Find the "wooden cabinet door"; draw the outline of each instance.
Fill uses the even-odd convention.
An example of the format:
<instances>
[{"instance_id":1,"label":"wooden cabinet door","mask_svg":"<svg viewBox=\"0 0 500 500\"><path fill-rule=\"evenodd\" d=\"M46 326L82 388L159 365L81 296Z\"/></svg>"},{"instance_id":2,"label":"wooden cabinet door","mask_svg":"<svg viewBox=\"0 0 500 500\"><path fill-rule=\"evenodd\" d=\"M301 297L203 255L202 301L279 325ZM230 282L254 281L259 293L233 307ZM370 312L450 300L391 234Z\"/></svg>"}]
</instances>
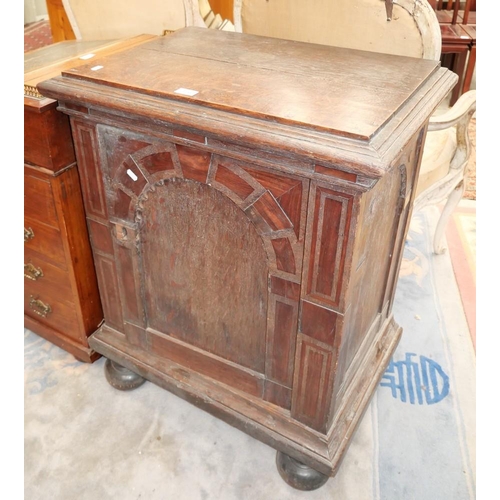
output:
<instances>
[{"instance_id":1,"label":"wooden cabinet door","mask_svg":"<svg viewBox=\"0 0 500 500\"><path fill-rule=\"evenodd\" d=\"M109 237L101 237L102 229L95 219L89 225L97 240L107 239L108 254L103 247L95 259L107 264L97 267L104 288L114 287L110 294L120 296L121 311L111 310L111 325L124 333L131 343L211 377L286 408L290 409L302 269L306 209L309 181L293 175L274 171L214 154L194 145L182 145L108 126L99 125L97 134L83 124L75 129L85 161L96 162L97 155L91 153L98 146L104 183L94 183L106 199ZM84 178L97 170L91 166L81 170ZM89 201L102 199L91 190Z\"/></svg>"}]
</instances>

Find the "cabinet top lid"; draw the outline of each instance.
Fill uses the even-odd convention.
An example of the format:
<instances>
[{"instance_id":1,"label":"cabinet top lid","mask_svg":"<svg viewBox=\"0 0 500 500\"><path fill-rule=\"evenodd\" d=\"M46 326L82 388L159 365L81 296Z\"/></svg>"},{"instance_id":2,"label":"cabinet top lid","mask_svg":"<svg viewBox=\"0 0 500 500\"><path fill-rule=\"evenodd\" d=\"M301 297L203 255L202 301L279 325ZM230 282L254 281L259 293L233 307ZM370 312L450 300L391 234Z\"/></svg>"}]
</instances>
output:
<instances>
[{"instance_id":1,"label":"cabinet top lid","mask_svg":"<svg viewBox=\"0 0 500 500\"><path fill-rule=\"evenodd\" d=\"M188 27L167 36L160 37L121 53L108 56L62 72L68 83L73 80L83 80L135 93L187 102L242 115L363 140L369 140L402 108L440 67L439 61L426 60L222 31Z\"/></svg>"},{"instance_id":2,"label":"cabinet top lid","mask_svg":"<svg viewBox=\"0 0 500 500\"><path fill-rule=\"evenodd\" d=\"M117 40L96 40L92 41L68 40L52 44L24 53L24 95L38 100L44 97L36 89L38 83L61 74L64 70L76 67L101 57L118 52L153 39L155 35L138 35L138 36ZM25 102L25 105L40 107L33 102ZM45 101L44 105L49 104Z\"/></svg>"}]
</instances>

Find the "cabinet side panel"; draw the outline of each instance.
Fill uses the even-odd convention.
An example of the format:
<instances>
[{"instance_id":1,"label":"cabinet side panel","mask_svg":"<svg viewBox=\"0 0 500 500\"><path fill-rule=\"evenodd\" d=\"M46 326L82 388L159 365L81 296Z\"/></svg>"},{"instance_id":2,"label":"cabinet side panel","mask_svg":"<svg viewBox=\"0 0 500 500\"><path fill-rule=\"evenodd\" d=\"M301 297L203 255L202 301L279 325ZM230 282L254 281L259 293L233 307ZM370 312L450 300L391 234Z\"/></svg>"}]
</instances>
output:
<instances>
[{"instance_id":1,"label":"cabinet side panel","mask_svg":"<svg viewBox=\"0 0 500 500\"><path fill-rule=\"evenodd\" d=\"M342 398L371 351L376 348L375 343L381 327L390 312L405 239L408 227L417 174L421 156L423 132L422 128L408 144L396 161L390 172L383 178L361 199L353 260L353 270L347 296L347 307L335 383L333 400L338 407ZM332 420L335 411L333 407L329 418Z\"/></svg>"},{"instance_id":2,"label":"cabinet side panel","mask_svg":"<svg viewBox=\"0 0 500 500\"><path fill-rule=\"evenodd\" d=\"M427 133L427 125L425 125L415 134L416 140L415 147L412 142L406 149L402 159L399 164L404 183L401 190L402 214L394 246L393 257L387 283L383 304L383 311L391 311L397 283L404 245L408 231L413 209L413 203L415 198L423 152L425 140Z\"/></svg>"},{"instance_id":3,"label":"cabinet side panel","mask_svg":"<svg viewBox=\"0 0 500 500\"><path fill-rule=\"evenodd\" d=\"M377 327L373 322L378 322L394 243L395 230L399 221L401 209L399 201L400 194L401 176L398 168L394 168L390 173L379 181L372 190L367 193L361 203L356 234L356 241L353 259L353 270L346 300L347 308L339 355L333 401L337 401L354 375L355 370L349 370L354 357L369 332L377 334ZM369 340L364 344L369 348ZM351 376L345 377L349 371Z\"/></svg>"}]
</instances>

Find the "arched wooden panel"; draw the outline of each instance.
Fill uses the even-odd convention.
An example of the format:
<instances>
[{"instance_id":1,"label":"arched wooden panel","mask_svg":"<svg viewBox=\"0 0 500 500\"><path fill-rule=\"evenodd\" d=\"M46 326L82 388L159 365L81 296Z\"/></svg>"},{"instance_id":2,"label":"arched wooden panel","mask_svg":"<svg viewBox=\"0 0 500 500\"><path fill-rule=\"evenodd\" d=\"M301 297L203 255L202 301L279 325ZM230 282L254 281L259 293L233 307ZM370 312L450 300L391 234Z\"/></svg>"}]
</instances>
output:
<instances>
[{"instance_id":1,"label":"arched wooden panel","mask_svg":"<svg viewBox=\"0 0 500 500\"><path fill-rule=\"evenodd\" d=\"M266 318L267 310L267 258L260 238L251 222L227 197L207 185L189 180L173 179L151 190L142 209L142 216L145 222L140 232L147 311L149 326L158 331L169 335L230 361L262 373L265 367Z\"/></svg>"}]
</instances>

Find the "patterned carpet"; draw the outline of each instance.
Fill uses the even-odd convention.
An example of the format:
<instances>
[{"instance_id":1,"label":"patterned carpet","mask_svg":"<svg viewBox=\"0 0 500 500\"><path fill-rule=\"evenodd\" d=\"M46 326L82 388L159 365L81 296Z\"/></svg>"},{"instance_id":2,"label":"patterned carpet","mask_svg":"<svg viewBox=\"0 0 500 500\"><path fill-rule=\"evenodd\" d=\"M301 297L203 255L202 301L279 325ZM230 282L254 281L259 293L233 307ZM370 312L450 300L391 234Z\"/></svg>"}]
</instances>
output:
<instances>
[{"instance_id":1,"label":"patterned carpet","mask_svg":"<svg viewBox=\"0 0 500 500\"><path fill-rule=\"evenodd\" d=\"M476 349L476 200L463 199L450 218L446 230L446 237L448 246L448 250L457 282L462 302L474 349Z\"/></svg>"},{"instance_id":2,"label":"patterned carpet","mask_svg":"<svg viewBox=\"0 0 500 500\"><path fill-rule=\"evenodd\" d=\"M31 23L24 27L24 52L25 52L37 49L53 43L52 33L51 33L49 21L44 20Z\"/></svg>"}]
</instances>

